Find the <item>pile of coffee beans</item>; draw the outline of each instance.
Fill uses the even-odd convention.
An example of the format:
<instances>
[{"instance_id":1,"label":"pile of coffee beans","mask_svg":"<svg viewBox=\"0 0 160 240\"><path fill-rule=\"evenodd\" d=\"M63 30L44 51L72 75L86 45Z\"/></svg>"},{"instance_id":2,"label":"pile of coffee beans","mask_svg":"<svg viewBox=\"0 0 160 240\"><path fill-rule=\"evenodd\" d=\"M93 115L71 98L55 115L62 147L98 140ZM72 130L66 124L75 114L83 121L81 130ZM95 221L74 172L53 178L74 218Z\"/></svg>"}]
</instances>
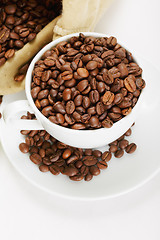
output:
<instances>
[{"instance_id":1,"label":"pile of coffee beans","mask_svg":"<svg viewBox=\"0 0 160 240\"><path fill-rule=\"evenodd\" d=\"M132 131L130 128L125 134L115 141L109 144L109 150L102 152L98 150L89 149L83 150L85 149L71 147L57 140L44 130L22 130L21 134L25 135L25 143L21 143L19 146L20 151L23 153L29 153L29 157L31 161L35 164L39 166L39 171L46 172L50 171L53 175L57 175L61 173L69 177L71 180L78 181L82 180L89 181L95 176L99 175L102 170L108 168L108 163L111 159L113 154L117 159L123 156L125 151L130 154L134 152L137 147L135 143L128 143L130 142L124 138L131 135ZM27 116L22 116L23 119L34 119L36 115L30 114L28 111Z\"/></svg>"},{"instance_id":2,"label":"pile of coffee beans","mask_svg":"<svg viewBox=\"0 0 160 240\"><path fill-rule=\"evenodd\" d=\"M40 60L36 62L33 73L31 88L31 94L34 100L36 107L52 122L68 128L77 129L95 129L103 127L108 128L131 112L137 101L142 89L145 87L145 82L142 78L142 69L134 61L131 53L118 44L116 37L106 37L96 38L91 36L85 37L82 33L77 37L73 37L66 41L61 42L51 49L45 52Z\"/></svg>"},{"instance_id":3,"label":"pile of coffee beans","mask_svg":"<svg viewBox=\"0 0 160 240\"><path fill-rule=\"evenodd\" d=\"M0 67L6 62L6 60L14 56L16 50L21 49L27 43L32 41L41 30L43 28L53 19L60 14L61 8L61 1L59 0L19 0L1 0L0 3ZM14 79L20 82L20 79Z\"/></svg>"}]
</instances>

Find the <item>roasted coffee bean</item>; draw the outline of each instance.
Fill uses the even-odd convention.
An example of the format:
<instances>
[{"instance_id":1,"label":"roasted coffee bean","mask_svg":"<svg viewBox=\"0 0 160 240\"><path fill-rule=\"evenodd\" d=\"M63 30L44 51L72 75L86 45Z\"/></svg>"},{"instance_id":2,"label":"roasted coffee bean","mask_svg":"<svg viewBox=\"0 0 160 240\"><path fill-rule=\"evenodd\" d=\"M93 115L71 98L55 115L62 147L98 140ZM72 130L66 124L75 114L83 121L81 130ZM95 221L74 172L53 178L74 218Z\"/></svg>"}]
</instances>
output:
<instances>
[{"instance_id":1,"label":"roasted coffee bean","mask_svg":"<svg viewBox=\"0 0 160 240\"><path fill-rule=\"evenodd\" d=\"M85 175L85 179L84 177L85 181L89 181L92 180L93 176L92 174L88 173L89 174Z\"/></svg>"},{"instance_id":2,"label":"roasted coffee bean","mask_svg":"<svg viewBox=\"0 0 160 240\"><path fill-rule=\"evenodd\" d=\"M60 114L65 114L66 112L64 105L60 102L56 102L53 106L54 110L57 112L62 113Z\"/></svg>"},{"instance_id":3,"label":"roasted coffee bean","mask_svg":"<svg viewBox=\"0 0 160 240\"><path fill-rule=\"evenodd\" d=\"M5 58L9 59L10 58L14 56L15 52L15 50L13 49L9 49L5 54Z\"/></svg>"},{"instance_id":4,"label":"roasted coffee bean","mask_svg":"<svg viewBox=\"0 0 160 240\"><path fill-rule=\"evenodd\" d=\"M42 172L48 172L49 171L49 167L47 165L43 164L39 166L39 170Z\"/></svg>"},{"instance_id":5,"label":"roasted coffee bean","mask_svg":"<svg viewBox=\"0 0 160 240\"><path fill-rule=\"evenodd\" d=\"M71 101L71 100L67 102L66 106L66 110L67 114L72 114L73 113L75 109L75 105L73 101Z\"/></svg>"},{"instance_id":6,"label":"roasted coffee bean","mask_svg":"<svg viewBox=\"0 0 160 240\"><path fill-rule=\"evenodd\" d=\"M89 61L86 66L87 70L95 70L93 69L97 68L98 63L95 61Z\"/></svg>"},{"instance_id":7,"label":"roasted coffee bean","mask_svg":"<svg viewBox=\"0 0 160 240\"><path fill-rule=\"evenodd\" d=\"M89 121L90 126L94 128L97 128L99 125L99 121L98 117L94 116L92 116Z\"/></svg>"},{"instance_id":8,"label":"roasted coffee bean","mask_svg":"<svg viewBox=\"0 0 160 240\"><path fill-rule=\"evenodd\" d=\"M126 131L125 136L130 136L132 132L131 128L130 128Z\"/></svg>"},{"instance_id":9,"label":"roasted coffee bean","mask_svg":"<svg viewBox=\"0 0 160 240\"><path fill-rule=\"evenodd\" d=\"M85 156L83 159L84 164L87 166L92 166L96 164L97 162L97 158L93 156Z\"/></svg>"},{"instance_id":10,"label":"roasted coffee bean","mask_svg":"<svg viewBox=\"0 0 160 240\"><path fill-rule=\"evenodd\" d=\"M128 108L126 108L122 110L122 114L126 116L127 115L132 111L132 108L130 107Z\"/></svg>"},{"instance_id":11,"label":"roasted coffee bean","mask_svg":"<svg viewBox=\"0 0 160 240\"><path fill-rule=\"evenodd\" d=\"M94 149L93 154L96 158L100 158L102 156L102 152L99 150L95 150Z\"/></svg>"},{"instance_id":12,"label":"roasted coffee bean","mask_svg":"<svg viewBox=\"0 0 160 240\"><path fill-rule=\"evenodd\" d=\"M102 155L102 160L106 162L110 161L112 157L112 156L111 152L107 151L105 151Z\"/></svg>"},{"instance_id":13,"label":"roasted coffee bean","mask_svg":"<svg viewBox=\"0 0 160 240\"><path fill-rule=\"evenodd\" d=\"M60 168L58 166L54 165L50 166L49 167L49 171L54 175L58 175L60 172Z\"/></svg>"},{"instance_id":14,"label":"roasted coffee bean","mask_svg":"<svg viewBox=\"0 0 160 240\"><path fill-rule=\"evenodd\" d=\"M38 165L42 162L42 159L40 155L36 153L32 153L30 156L30 160L34 163Z\"/></svg>"},{"instance_id":15,"label":"roasted coffee bean","mask_svg":"<svg viewBox=\"0 0 160 240\"><path fill-rule=\"evenodd\" d=\"M77 168L69 166L69 167L66 166L63 172L63 174L64 174L71 177L72 176L73 176L77 175L79 171L78 170Z\"/></svg>"},{"instance_id":16,"label":"roasted coffee bean","mask_svg":"<svg viewBox=\"0 0 160 240\"><path fill-rule=\"evenodd\" d=\"M113 103L112 102L114 101L114 94L112 92L108 91L107 90L103 96L103 102L105 105L109 105Z\"/></svg>"},{"instance_id":17,"label":"roasted coffee bean","mask_svg":"<svg viewBox=\"0 0 160 240\"><path fill-rule=\"evenodd\" d=\"M62 159L66 159L70 157L72 152L71 151L70 149L66 149L63 153L62 157L64 158Z\"/></svg>"},{"instance_id":18,"label":"roasted coffee bean","mask_svg":"<svg viewBox=\"0 0 160 240\"><path fill-rule=\"evenodd\" d=\"M89 167L88 167L84 165L83 165L80 170L81 174L84 176L86 176L87 175L89 171Z\"/></svg>"},{"instance_id":19,"label":"roasted coffee bean","mask_svg":"<svg viewBox=\"0 0 160 240\"><path fill-rule=\"evenodd\" d=\"M96 90L92 90L89 94L89 96L91 103L95 104L96 103L99 101L100 95L99 97L99 92Z\"/></svg>"},{"instance_id":20,"label":"roasted coffee bean","mask_svg":"<svg viewBox=\"0 0 160 240\"><path fill-rule=\"evenodd\" d=\"M81 181L83 179L83 175L82 174L78 174L74 176L70 176L69 178L74 181Z\"/></svg>"},{"instance_id":21,"label":"roasted coffee bean","mask_svg":"<svg viewBox=\"0 0 160 240\"><path fill-rule=\"evenodd\" d=\"M83 68L78 68L77 71L78 75L83 78L87 78L89 75L89 73L87 69Z\"/></svg>"},{"instance_id":22,"label":"roasted coffee bean","mask_svg":"<svg viewBox=\"0 0 160 240\"><path fill-rule=\"evenodd\" d=\"M28 153L29 151L29 146L25 143L21 143L19 146L20 151L23 153Z\"/></svg>"},{"instance_id":23,"label":"roasted coffee bean","mask_svg":"<svg viewBox=\"0 0 160 240\"><path fill-rule=\"evenodd\" d=\"M116 158L120 158L124 155L124 151L121 149L119 150L117 150L114 154L114 155Z\"/></svg>"},{"instance_id":24,"label":"roasted coffee bean","mask_svg":"<svg viewBox=\"0 0 160 240\"><path fill-rule=\"evenodd\" d=\"M71 94L72 92L70 88L66 88L63 92L63 96L62 94L64 101L67 101L71 100Z\"/></svg>"},{"instance_id":25,"label":"roasted coffee bean","mask_svg":"<svg viewBox=\"0 0 160 240\"><path fill-rule=\"evenodd\" d=\"M113 153L117 151L118 150L118 146L114 145L110 145L109 152L112 152Z\"/></svg>"},{"instance_id":26,"label":"roasted coffee bean","mask_svg":"<svg viewBox=\"0 0 160 240\"><path fill-rule=\"evenodd\" d=\"M83 92L88 86L88 81L87 80L84 80L80 81L77 85L77 89L81 92Z\"/></svg>"},{"instance_id":27,"label":"roasted coffee bean","mask_svg":"<svg viewBox=\"0 0 160 240\"><path fill-rule=\"evenodd\" d=\"M96 166L91 166L89 170L92 175L96 176L100 174L100 171L98 167Z\"/></svg>"},{"instance_id":28,"label":"roasted coffee bean","mask_svg":"<svg viewBox=\"0 0 160 240\"><path fill-rule=\"evenodd\" d=\"M93 152L92 153L92 149L85 149L84 154L87 156L92 156Z\"/></svg>"},{"instance_id":29,"label":"roasted coffee bean","mask_svg":"<svg viewBox=\"0 0 160 240\"><path fill-rule=\"evenodd\" d=\"M126 88L129 92L133 92L136 91L135 77L133 75L129 75L128 77L124 79L124 84Z\"/></svg>"},{"instance_id":30,"label":"roasted coffee bean","mask_svg":"<svg viewBox=\"0 0 160 240\"><path fill-rule=\"evenodd\" d=\"M125 151L130 154L134 152L136 150L137 146L135 143L133 143L129 144L126 148Z\"/></svg>"},{"instance_id":31,"label":"roasted coffee bean","mask_svg":"<svg viewBox=\"0 0 160 240\"><path fill-rule=\"evenodd\" d=\"M121 76L121 78L123 78L127 76L128 76L128 69L126 65L127 64L121 63L117 66L120 72Z\"/></svg>"},{"instance_id":32,"label":"roasted coffee bean","mask_svg":"<svg viewBox=\"0 0 160 240\"><path fill-rule=\"evenodd\" d=\"M85 124L79 123L77 123L73 125L72 124L71 128L77 130L82 130L86 128Z\"/></svg>"},{"instance_id":33,"label":"roasted coffee bean","mask_svg":"<svg viewBox=\"0 0 160 240\"><path fill-rule=\"evenodd\" d=\"M97 163L97 167L100 169L105 169L109 166L108 165L105 161L100 161Z\"/></svg>"},{"instance_id":34,"label":"roasted coffee bean","mask_svg":"<svg viewBox=\"0 0 160 240\"><path fill-rule=\"evenodd\" d=\"M129 141L125 139L124 139L120 141L119 142L119 147L124 150L128 145L129 143Z\"/></svg>"},{"instance_id":35,"label":"roasted coffee bean","mask_svg":"<svg viewBox=\"0 0 160 240\"><path fill-rule=\"evenodd\" d=\"M102 126L105 128L109 128L113 126L113 121L111 119L107 118L102 121Z\"/></svg>"}]
</instances>

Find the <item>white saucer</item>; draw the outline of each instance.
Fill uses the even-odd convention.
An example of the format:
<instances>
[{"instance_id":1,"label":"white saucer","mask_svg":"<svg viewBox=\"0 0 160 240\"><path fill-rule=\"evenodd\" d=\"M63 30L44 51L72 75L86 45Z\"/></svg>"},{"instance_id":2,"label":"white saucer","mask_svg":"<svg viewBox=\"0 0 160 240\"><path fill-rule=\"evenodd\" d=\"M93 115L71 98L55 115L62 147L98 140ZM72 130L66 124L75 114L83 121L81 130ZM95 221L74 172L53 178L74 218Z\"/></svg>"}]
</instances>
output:
<instances>
[{"instance_id":1,"label":"white saucer","mask_svg":"<svg viewBox=\"0 0 160 240\"><path fill-rule=\"evenodd\" d=\"M0 123L0 136L4 150L10 161L17 170L22 175L33 184L42 189L53 194L72 199L85 200L93 200L111 198L128 192L135 189L143 184L153 177L160 169L159 137L160 135L160 91L160 72L156 69L148 62L140 58L139 59L140 65L145 73L145 78L147 86L147 97L143 105L143 110L136 123L136 124L133 128L133 134L128 138L131 142L135 142L138 146L136 152L130 155L126 153L122 159L117 159L113 157L109 164L108 169L102 171L100 175L96 177L94 177L92 181L88 182L83 181L77 182L72 181L67 177L63 175L55 176L50 173L43 173L39 171L38 167L29 160L28 155L23 154L19 151L18 144L25 141L23 137L14 127L9 129L1 118ZM6 105L6 104L15 100L25 99L25 94L22 92L15 95L5 96L1 108L1 112Z\"/></svg>"}]
</instances>

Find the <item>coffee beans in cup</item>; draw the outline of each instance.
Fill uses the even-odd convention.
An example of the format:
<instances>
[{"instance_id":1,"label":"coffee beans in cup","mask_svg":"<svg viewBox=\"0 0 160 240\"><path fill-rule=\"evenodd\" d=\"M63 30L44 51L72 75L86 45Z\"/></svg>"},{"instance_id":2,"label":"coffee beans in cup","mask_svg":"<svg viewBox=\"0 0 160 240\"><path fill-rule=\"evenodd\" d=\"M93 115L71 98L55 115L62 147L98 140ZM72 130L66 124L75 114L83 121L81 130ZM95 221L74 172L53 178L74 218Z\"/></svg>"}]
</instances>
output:
<instances>
[{"instance_id":1,"label":"coffee beans in cup","mask_svg":"<svg viewBox=\"0 0 160 240\"><path fill-rule=\"evenodd\" d=\"M32 76L31 93L36 106L41 112L46 117L53 123L76 130L87 129L110 128L116 122L120 120L131 112L137 101L140 95L142 90L145 86L145 82L142 78L142 70L134 60L131 53L120 45L115 37L105 37L97 38L90 36L85 36L81 33L78 37L72 37L67 41L61 42L51 49L45 52L39 61L35 64Z\"/></svg>"},{"instance_id":2,"label":"coffee beans in cup","mask_svg":"<svg viewBox=\"0 0 160 240\"><path fill-rule=\"evenodd\" d=\"M53 0L55 1L50 0L44 1L46 0L25 0L21 1L15 0L1 0L0 3L0 67L9 59L13 57L16 51L22 48L25 44L34 40L38 32L39 32L53 19L60 14L61 8L61 0ZM21 77L14 79L17 81L23 80L22 74Z\"/></svg>"},{"instance_id":3,"label":"coffee beans in cup","mask_svg":"<svg viewBox=\"0 0 160 240\"><path fill-rule=\"evenodd\" d=\"M41 172L50 172L54 175L59 175L60 173L67 176L74 181L80 181L84 179L85 181L89 181L95 176L99 175L103 169L107 169L110 161L114 156L118 159L122 157L126 153L130 154L134 152L137 147L135 143L129 143L126 137L131 135L132 132L131 127L125 134L115 141L106 146L106 151L102 152L98 150L92 149L87 149L75 148L67 145L57 140L44 130L22 130L21 134L25 136L25 142L19 144L19 148L21 152L25 154L29 154L29 159L35 164L36 164ZM23 119L33 119L36 117L28 112L26 116L22 116Z\"/></svg>"}]
</instances>

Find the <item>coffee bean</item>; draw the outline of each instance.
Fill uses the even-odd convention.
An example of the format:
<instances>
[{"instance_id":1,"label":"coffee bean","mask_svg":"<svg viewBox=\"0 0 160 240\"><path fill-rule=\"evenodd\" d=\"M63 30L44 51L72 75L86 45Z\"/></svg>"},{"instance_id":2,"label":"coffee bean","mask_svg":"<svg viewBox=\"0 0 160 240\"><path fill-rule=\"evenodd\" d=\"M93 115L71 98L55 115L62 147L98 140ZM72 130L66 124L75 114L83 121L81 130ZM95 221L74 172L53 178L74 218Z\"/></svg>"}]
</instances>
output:
<instances>
[{"instance_id":1,"label":"coffee bean","mask_svg":"<svg viewBox=\"0 0 160 240\"><path fill-rule=\"evenodd\" d=\"M81 174L84 176L86 176L87 175L89 171L89 167L88 167L84 165L83 165L80 170Z\"/></svg>"},{"instance_id":2,"label":"coffee bean","mask_svg":"<svg viewBox=\"0 0 160 240\"><path fill-rule=\"evenodd\" d=\"M98 167L96 166L91 166L89 170L92 175L96 176L100 174L100 171Z\"/></svg>"},{"instance_id":3,"label":"coffee bean","mask_svg":"<svg viewBox=\"0 0 160 240\"><path fill-rule=\"evenodd\" d=\"M28 153L29 151L29 146L25 143L21 143L19 146L20 151L23 153Z\"/></svg>"},{"instance_id":4,"label":"coffee bean","mask_svg":"<svg viewBox=\"0 0 160 240\"><path fill-rule=\"evenodd\" d=\"M77 175L79 171L78 170L77 168L73 167L65 167L64 171L63 172L64 174L71 177L72 176L73 176Z\"/></svg>"},{"instance_id":5,"label":"coffee bean","mask_svg":"<svg viewBox=\"0 0 160 240\"><path fill-rule=\"evenodd\" d=\"M100 169L105 169L109 166L108 165L105 161L100 161L97 163L97 167Z\"/></svg>"},{"instance_id":6,"label":"coffee bean","mask_svg":"<svg viewBox=\"0 0 160 240\"><path fill-rule=\"evenodd\" d=\"M53 106L53 107L56 112L62 113L60 114L65 114L66 113L64 105L60 102L56 102Z\"/></svg>"},{"instance_id":7,"label":"coffee bean","mask_svg":"<svg viewBox=\"0 0 160 240\"><path fill-rule=\"evenodd\" d=\"M92 104L93 103L94 104L98 102L100 97L99 94L100 93L96 90L94 90L89 93L89 97Z\"/></svg>"},{"instance_id":8,"label":"coffee bean","mask_svg":"<svg viewBox=\"0 0 160 240\"><path fill-rule=\"evenodd\" d=\"M66 88L65 90L64 88L63 95L62 94L64 101L69 101L71 98L71 93L72 93L70 88Z\"/></svg>"},{"instance_id":9,"label":"coffee bean","mask_svg":"<svg viewBox=\"0 0 160 240\"><path fill-rule=\"evenodd\" d=\"M8 29L2 29L0 32L0 44L1 44L5 43L8 38L9 38L10 32Z\"/></svg>"},{"instance_id":10,"label":"coffee bean","mask_svg":"<svg viewBox=\"0 0 160 240\"><path fill-rule=\"evenodd\" d=\"M124 84L126 88L129 92L134 92L136 90L135 77L133 75L129 75L126 79L125 77Z\"/></svg>"},{"instance_id":11,"label":"coffee bean","mask_svg":"<svg viewBox=\"0 0 160 240\"><path fill-rule=\"evenodd\" d=\"M78 174L74 176L70 176L70 179L74 181L81 181L83 179L83 175L82 174Z\"/></svg>"},{"instance_id":12,"label":"coffee bean","mask_svg":"<svg viewBox=\"0 0 160 240\"><path fill-rule=\"evenodd\" d=\"M78 75L83 78L87 78L89 75L89 71L88 73L87 69L83 68L78 68L77 71Z\"/></svg>"},{"instance_id":13,"label":"coffee bean","mask_svg":"<svg viewBox=\"0 0 160 240\"><path fill-rule=\"evenodd\" d=\"M58 166L54 165L50 166L49 167L49 171L54 175L58 175L60 172L60 170Z\"/></svg>"},{"instance_id":14,"label":"coffee bean","mask_svg":"<svg viewBox=\"0 0 160 240\"><path fill-rule=\"evenodd\" d=\"M85 181L89 181L92 180L93 176L92 174L88 173L89 174L85 175L85 179L84 177Z\"/></svg>"},{"instance_id":15,"label":"coffee bean","mask_svg":"<svg viewBox=\"0 0 160 240\"><path fill-rule=\"evenodd\" d=\"M86 128L85 124L79 123L77 123L71 126L73 127L70 128L77 130L82 130Z\"/></svg>"},{"instance_id":16,"label":"coffee bean","mask_svg":"<svg viewBox=\"0 0 160 240\"><path fill-rule=\"evenodd\" d=\"M110 119L106 118L106 119L102 121L102 126L105 128L109 128L113 126L113 121Z\"/></svg>"},{"instance_id":17,"label":"coffee bean","mask_svg":"<svg viewBox=\"0 0 160 240\"><path fill-rule=\"evenodd\" d=\"M97 162L97 158L93 156L85 156L83 159L84 164L87 166L91 166L96 164Z\"/></svg>"},{"instance_id":18,"label":"coffee bean","mask_svg":"<svg viewBox=\"0 0 160 240\"><path fill-rule=\"evenodd\" d=\"M17 8L16 4L12 4L5 6L5 8L4 9L7 14L14 14L15 13Z\"/></svg>"},{"instance_id":19,"label":"coffee bean","mask_svg":"<svg viewBox=\"0 0 160 240\"><path fill-rule=\"evenodd\" d=\"M14 46L19 49L23 48L24 44L23 41L19 40L17 40L14 42Z\"/></svg>"},{"instance_id":20,"label":"coffee bean","mask_svg":"<svg viewBox=\"0 0 160 240\"><path fill-rule=\"evenodd\" d=\"M91 126L91 127L95 128L99 126L99 120L96 116L92 116L89 121L89 123Z\"/></svg>"},{"instance_id":21,"label":"coffee bean","mask_svg":"<svg viewBox=\"0 0 160 240\"><path fill-rule=\"evenodd\" d=\"M113 153L117 151L118 149L119 148L115 145L111 145L109 149L109 151Z\"/></svg>"},{"instance_id":22,"label":"coffee bean","mask_svg":"<svg viewBox=\"0 0 160 240\"><path fill-rule=\"evenodd\" d=\"M84 154L87 156L92 156L93 152L92 154L92 149L85 149Z\"/></svg>"},{"instance_id":23,"label":"coffee bean","mask_svg":"<svg viewBox=\"0 0 160 240\"><path fill-rule=\"evenodd\" d=\"M96 66L98 65L96 61L89 61L86 66L87 70L93 70L98 67Z\"/></svg>"},{"instance_id":24,"label":"coffee bean","mask_svg":"<svg viewBox=\"0 0 160 240\"><path fill-rule=\"evenodd\" d=\"M130 128L126 131L125 136L130 136L132 132L131 128Z\"/></svg>"},{"instance_id":25,"label":"coffee bean","mask_svg":"<svg viewBox=\"0 0 160 240\"><path fill-rule=\"evenodd\" d=\"M127 153L131 154L132 153L136 150L137 146L135 143L132 143L128 145L125 150L126 150Z\"/></svg>"},{"instance_id":26,"label":"coffee bean","mask_svg":"<svg viewBox=\"0 0 160 240\"><path fill-rule=\"evenodd\" d=\"M93 154L96 158L100 158L102 156L102 152L99 150L95 150L94 149Z\"/></svg>"},{"instance_id":27,"label":"coffee bean","mask_svg":"<svg viewBox=\"0 0 160 240\"><path fill-rule=\"evenodd\" d=\"M39 170L42 172L48 172L49 171L49 167L47 165L43 164L39 166Z\"/></svg>"},{"instance_id":28,"label":"coffee bean","mask_svg":"<svg viewBox=\"0 0 160 240\"><path fill-rule=\"evenodd\" d=\"M73 113L75 109L75 105L73 101L71 101L71 100L67 102L66 107L66 111L68 114L72 114Z\"/></svg>"},{"instance_id":29,"label":"coffee bean","mask_svg":"<svg viewBox=\"0 0 160 240\"><path fill-rule=\"evenodd\" d=\"M106 162L110 161L112 157L112 155L109 151L105 151L102 155L102 160Z\"/></svg>"},{"instance_id":30,"label":"coffee bean","mask_svg":"<svg viewBox=\"0 0 160 240\"><path fill-rule=\"evenodd\" d=\"M88 81L87 80L84 80L80 81L77 85L77 89L81 92L83 92L88 86Z\"/></svg>"},{"instance_id":31,"label":"coffee bean","mask_svg":"<svg viewBox=\"0 0 160 240\"><path fill-rule=\"evenodd\" d=\"M121 63L117 66L120 72L121 76L121 78L125 78L124 77L128 76L128 70L126 65L127 64Z\"/></svg>"},{"instance_id":32,"label":"coffee bean","mask_svg":"<svg viewBox=\"0 0 160 240\"><path fill-rule=\"evenodd\" d=\"M34 163L38 165L42 162L42 159L40 155L36 153L32 153L30 156L30 160Z\"/></svg>"},{"instance_id":33,"label":"coffee bean","mask_svg":"<svg viewBox=\"0 0 160 240\"><path fill-rule=\"evenodd\" d=\"M119 146L121 149L125 149L128 145L129 144L128 140L122 139L124 140L119 141Z\"/></svg>"},{"instance_id":34,"label":"coffee bean","mask_svg":"<svg viewBox=\"0 0 160 240\"><path fill-rule=\"evenodd\" d=\"M124 155L124 151L121 149L119 150L117 150L114 155L116 158L120 158Z\"/></svg>"},{"instance_id":35,"label":"coffee bean","mask_svg":"<svg viewBox=\"0 0 160 240\"><path fill-rule=\"evenodd\" d=\"M66 149L63 153L62 157L64 158L62 159L66 159L70 157L72 152L71 151L70 149Z\"/></svg>"},{"instance_id":36,"label":"coffee bean","mask_svg":"<svg viewBox=\"0 0 160 240\"><path fill-rule=\"evenodd\" d=\"M36 37L36 33L29 33L29 35L27 37L28 42L29 42L33 41ZM39 31L38 30L38 32L39 32Z\"/></svg>"},{"instance_id":37,"label":"coffee bean","mask_svg":"<svg viewBox=\"0 0 160 240\"><path fill-rule=\"evenodd\" d=\"M103 103L106 105L110 105L114 100L114 94L112 92L108 91L107 90L103 96Z\"/></svg>"}]
</instances>

